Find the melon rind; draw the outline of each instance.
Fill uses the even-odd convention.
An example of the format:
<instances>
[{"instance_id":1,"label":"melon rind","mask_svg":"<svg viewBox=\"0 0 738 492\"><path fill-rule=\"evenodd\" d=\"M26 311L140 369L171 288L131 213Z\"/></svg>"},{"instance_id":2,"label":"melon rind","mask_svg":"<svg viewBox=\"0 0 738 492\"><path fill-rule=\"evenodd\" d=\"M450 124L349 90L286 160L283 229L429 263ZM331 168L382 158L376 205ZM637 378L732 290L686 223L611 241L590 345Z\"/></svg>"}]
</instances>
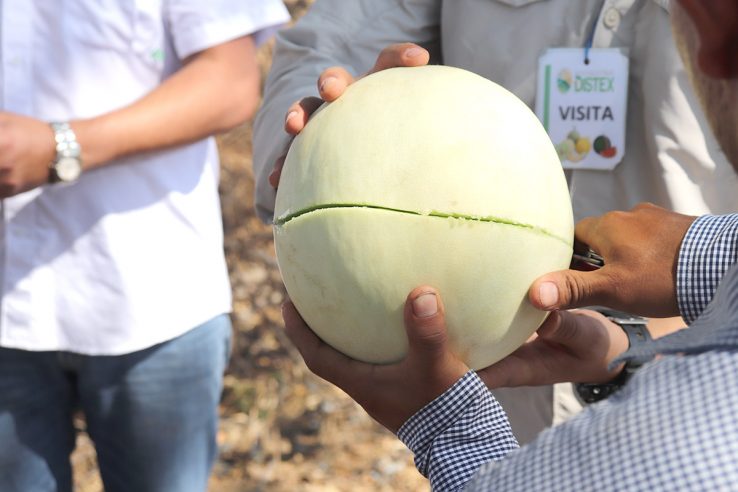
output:
<instances>
[{"instance_id":1,"label":"melon rind","mask_svg":"<svg viewBox=\"0 0 738 492\"><path fill-rule=\"evenodd\" d=\"M543 273L567 268L571 258L574 226L568 189L557 154L539 120L519 99L501 87L468 71L447 67L433 66L384 70L364 78L349 87L339 100L321 106L292 144L281 175L275 209L275 244L279 266L288 294L307 324L327 343L357 360L385 364L402 359L407 349L402 312L407 293L424 283L438 288L444 302L452 349L473 369L483 368L515 350L534 332L546 316L527 302L527 289Z\"/></svg>"}]
</instances>

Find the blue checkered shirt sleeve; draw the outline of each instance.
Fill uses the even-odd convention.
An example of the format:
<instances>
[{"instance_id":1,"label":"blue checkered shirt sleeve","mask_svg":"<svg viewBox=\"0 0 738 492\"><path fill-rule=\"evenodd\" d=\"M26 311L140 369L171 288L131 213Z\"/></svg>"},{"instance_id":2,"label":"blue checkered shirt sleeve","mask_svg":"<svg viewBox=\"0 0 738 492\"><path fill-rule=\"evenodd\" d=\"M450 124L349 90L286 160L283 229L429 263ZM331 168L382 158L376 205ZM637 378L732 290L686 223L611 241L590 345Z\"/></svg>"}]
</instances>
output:
<instances>
[{"instance_id":1,"label":"blue checkered shirt sleeve","mask_svg":"<svg viewBox=\"0 0 738 492\"><path fill-rule=\"evenodd\" d=\"M450 491L459 490L484 462L503 458L518 446L504 411L475 372L470 371L442 395L419 411L398 430L398 437L414 452L416 468L430 480L433 490Z\"/></svg>"},{"instance_id":2,"label":"blue checkered shirt sleeve","mask_svg":"<svg viewBox=\"0 0 738 492\"><path fill-rule=\"evenodd\" d=\"M704 215L695 220L683 240L677 265L677 298L681 315L689 325L700 315L711 300L720 281L729 267L738 262L738 214Z\"/></svg>"}]
</instances>

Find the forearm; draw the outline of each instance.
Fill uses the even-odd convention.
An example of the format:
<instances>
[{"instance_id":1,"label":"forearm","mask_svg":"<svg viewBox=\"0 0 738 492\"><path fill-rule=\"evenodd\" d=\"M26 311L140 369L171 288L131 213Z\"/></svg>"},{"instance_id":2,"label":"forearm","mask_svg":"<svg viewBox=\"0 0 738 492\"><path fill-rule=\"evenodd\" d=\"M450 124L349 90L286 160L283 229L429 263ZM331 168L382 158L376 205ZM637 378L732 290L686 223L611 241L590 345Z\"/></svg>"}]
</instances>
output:
<instances>
[{"instance_id":1,"label":"forearm","mask_svg":"<svg viewBox=\"0 0 738 492\"><path fill-rule=\"evenodd\" d=\"M229 129L247 120L253 113L258 102L259 76L253 40L247 36L205 50L191 57L182 68L146 96L126 107L92 118L72 121L72 125L82 149L82 161L85 169L93 169L118 158L137 153L152 151L188 143Z\"/></svg>"}]
</instances>

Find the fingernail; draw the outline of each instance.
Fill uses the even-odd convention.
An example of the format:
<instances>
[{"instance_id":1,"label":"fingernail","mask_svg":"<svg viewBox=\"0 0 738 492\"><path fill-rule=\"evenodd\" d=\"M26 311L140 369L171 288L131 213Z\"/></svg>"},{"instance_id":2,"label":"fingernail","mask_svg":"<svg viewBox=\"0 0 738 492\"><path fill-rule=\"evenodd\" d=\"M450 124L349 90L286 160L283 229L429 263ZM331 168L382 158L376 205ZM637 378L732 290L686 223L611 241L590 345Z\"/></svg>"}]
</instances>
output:
<instances>
[{"instance_id":1,"label":"fingernail","mask_svg":"<svg viewBox=\"0 0 738 492\"><path fill-rule=\"evenodd\" d=\"M430 317L434 315L438 312L438 304L436 296L434 293L424 293L414 299L412 305L413 313L418 317Z\"/></svg>"},{"instance_id":2,"label":"fingernail","mask_svg":"<svg viewBox=\"0 0 738 492\"><path fill-rule=\"evenodd\" d=\"M539 290L539 297L540 301L544 308L550 308L555 306L558 302L559 298L559 294L557 286L552 282L545 282L540 285Z\"/></svg>"},{"instance_id":3,"label":"fingernail","mask_svg":"<svg viewBox=\"0 0 738 492\"><path fill-rule=\"evenodd\" d=\"M336 77L330 76L324 79L321 83L319 89L322 93L323 92L328 84L332 84L333 82L337 80Z\"/></svg>"},{"instance_id":4,"label":"fingernail","mask_svg":"<svg viewBox=\"0 0 738 492\"><path fill-rule=\"evenodd\" d=\"M297 115L297 111L293 111L295 110L291 111L286 115L285 122L287 122L293 117Z\"/></svg>"},{"instance_id":5,"label":"fingernail","mask_svg":"<svg viewBox=\"0 0 738 492\"><path fill-rule=\"evenodd\" d=\"M406 50L405 54L407 57L412 58L416 57L422 54L423 52L422 48L417 47L413 47Z\"/></svg>"}]
</instances>

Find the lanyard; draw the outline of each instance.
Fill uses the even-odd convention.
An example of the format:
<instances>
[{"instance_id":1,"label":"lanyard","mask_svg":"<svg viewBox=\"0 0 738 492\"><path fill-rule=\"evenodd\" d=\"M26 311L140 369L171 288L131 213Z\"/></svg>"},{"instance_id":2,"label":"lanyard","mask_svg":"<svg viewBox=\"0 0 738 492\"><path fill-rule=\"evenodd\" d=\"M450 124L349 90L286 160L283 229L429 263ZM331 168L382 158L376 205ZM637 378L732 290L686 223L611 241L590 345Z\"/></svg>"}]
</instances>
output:
<instances>
[{"instance_id":1,"label":"lanyard","mask_svg":"<svg viewBox=\"0 0 738 492\"><path fill-rule=\"evenodd\" d=\"M589 52L592 47L594 35L595 33L599 18L599 15L596 15L592 24L589 35L585 43L584 50L584 61L585 65L589 65L590 60L589 57Z\"/></svg>"}]
</instances>

